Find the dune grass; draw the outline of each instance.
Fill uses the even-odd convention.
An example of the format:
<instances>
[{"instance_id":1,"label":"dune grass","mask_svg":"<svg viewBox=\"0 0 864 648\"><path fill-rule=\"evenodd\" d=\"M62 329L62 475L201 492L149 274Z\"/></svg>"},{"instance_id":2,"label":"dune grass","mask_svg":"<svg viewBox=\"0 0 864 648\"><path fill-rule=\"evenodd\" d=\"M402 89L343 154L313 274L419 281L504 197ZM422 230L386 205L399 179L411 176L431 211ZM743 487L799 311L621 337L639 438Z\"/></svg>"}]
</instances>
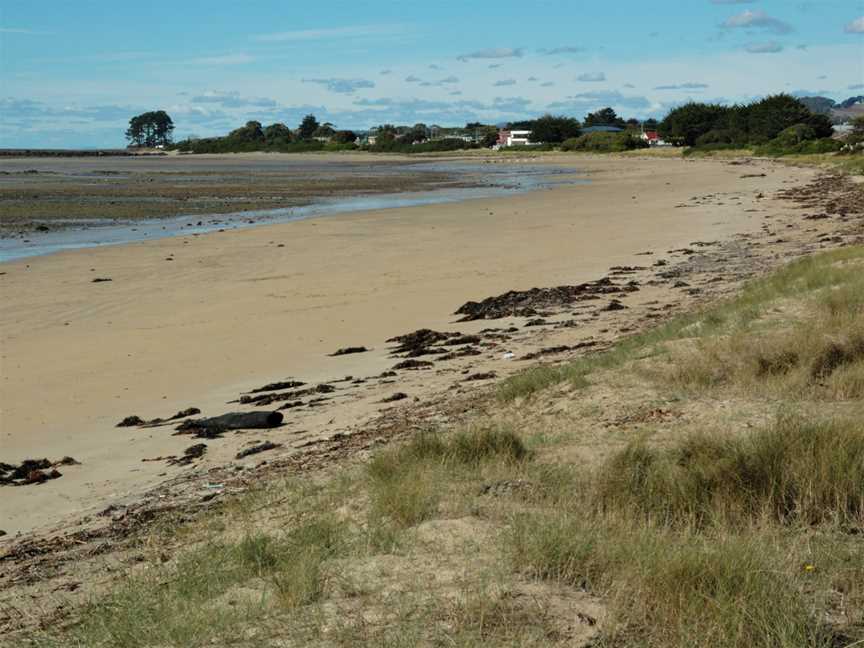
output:
<instances>
[{"instance_id":1,"label":"dune grass","mask_svg":"<svg viewBox=\"0 0 864 648\"><path fill-rule=\"evenodd\" d=\"M765 311L753 308L747 318L718 335L701 339L687 352L673 354L665 379L671 385L685 389L707 389L731 387L781 398L850 400L864 397L864 283L859 278L864 268L861 263L848 263L822 269L818 277L807 275L801 278L801 295L807 297L796 305L804 311L787 323L775 320L760 322L759 317Z\"/></svg>"},{"instance_id":2,"label":"dune grass","mask_svg":"<svg viewBox=\"0 0 864 648\"><path fill-rule=\"evenodd\" d=\"M808 421L797 417L784 417L768 428L744 435L719 436L696 433L665 448L653 448L640 441L632 444L611 459L596 475L591 494L592 503L602 512L624 511L658 525L697 528L714 525L730 528L742 528L766 520L786 525L830 524L848 528L864 528L864 426L853 420Z\"/></svg>"},{"instance_id":3,"label":"dune grass","mask_svg":"<svg viewBox=\"0 0 864 648\"><path fill-rule=\"evenodd\" d=\"M515 570L526 576L586 590L609 601L609 614L599 646L730 647L754 646L827 648L843 644L839 631L824 621L841 609L854 626L862 616L864 583L858 561L864 559L864 550L855 539L864 521L864 427L857 420L819 421L785 418L762 430L743 436L716 437L697 433L661 448L635 441L593 470L576 475L562 474L562 469L543 471L541 497L514 515L503 545Z\"/></svg>"},{"instance_id":4,"label":"dune grass","mask_svg":"<svg viewBox=\"0 0 864 648\"><path fill-rule=\"evenodd\" d=\"M434 516L438 509L438 504L447 487L445 483L466 469L472 471L485 462L493 461L511 463L523 462L528 456L528 452L521 440L511 429L504 427L480 427L460 431L452 435L442 436L432 431L421 433L403 445L383 452L374 457L368 466L369 486L373 515L385 518L402 528L413 526Z\"/></svg>"},{"instance_id":5,"label":"dune grass","mask_svg":"<svg viewBox=\"0 0 864 648\"><path fill-rule=\"evenodd\" d=\"M821 332L835 330L841 333L858 331L864 302L864 283L860 280L864 267L864 247L850 247L797 260L763 278L747 283L735 297L712 305L702 310L678 316L655 328L623 339L610 350L588 355L574 361L553 365L540 365L529 368L501 382L498 388L498 396L504 403L531 396L553 386L568 382L577 389L587 386L593 371L618 367L628 362L665 352L663 347L666 343L687 338L708 340L708 347L698 347L692 356L692 367L680 362L676 366L683 373L677 381L680 386L689 382L710 384L725 379L713 377L722 367L711 354L710 345L721 343L720 334L737 333L740 342L740 334L767 313L777 301L810 295L816 298L819 310L831 321L809 320L811 330L818 327ZM841 373L837 379L837 394L848 393L859 386L861 373L857 370ZM807 338L814 363L818 350L816 342L824 337L805 330L801 337ZM733 347L729 347L727 356L753 361L758 371L759 357L748 351L742 355ZM854 333L849 349L857 354L858 334ZM763 358L769 363L783 360L782 356ZM756 346L764 345L764 336L761 341L749 340ZM790 340L789 347L799 343L798 338Z\"/></svg>"},{"instance_id":6,"label":"dune grass","mask_svg":"<svg viewBox=\"0 0 864 648\"><path fill-rule=\"evenodd\" d=\"M770 533L742 535L673 533L668 530L588 519L571 513L563 515L549 513L518 518L514 523L509 547L512 565L526 575L562 583L603 596L610 602L610 611L599 646L705 647L826 648L833 646L834 636L822 623L803 591L809 574Z\"/></svg>"},{"instance_id":7,"label":"dune grass","mask_svg":"<svg viewBox=\"0 0 864 648\"><path fill-rule=\"evenodd\" d=\"M310 521L285 534L252 533L235 542L211 540L181 554L176 560L127 578L118 584L109 595L94 602L82 613L82 622L60 641L48 638L41 643L47 646L104 646L129 647L162 645L195 646L211 645L214 638L222 642L239 637L247 622L266 613L271 604L288 609L313 602L321 595L326 577L324 562L346 546L348 528L331 518L323 517ZM252 582L258 585L251 597L242 595L243 588ZM226 597L233 602L216 603Z\"/></svg>"}]
</instances>

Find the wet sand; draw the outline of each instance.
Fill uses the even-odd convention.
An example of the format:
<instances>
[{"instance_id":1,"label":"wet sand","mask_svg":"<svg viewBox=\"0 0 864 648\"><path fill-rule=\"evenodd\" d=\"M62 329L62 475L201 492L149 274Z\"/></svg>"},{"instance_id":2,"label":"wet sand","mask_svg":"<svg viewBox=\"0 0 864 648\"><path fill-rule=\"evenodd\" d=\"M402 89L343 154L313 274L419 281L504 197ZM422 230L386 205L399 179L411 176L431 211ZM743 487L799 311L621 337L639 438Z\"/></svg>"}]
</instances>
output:
<instances>
[{"instance_id":1,"label":"wet sand","mask_svg":"<svg viewBox=\"0 0 864 648\"><path fill-rule=\"evenodd\" d=\"M230 155L169 155L156 157L136 156L102 158L0 157L0 236L27 235L37 229L54 230L67 227L96 226L117 221L135 221L184 215L189 217L293 207L308 204L316 199L387 193L421 191L462 184L466 180L448 173L424 171L417 166L418 159L405 156L373 156L362 153L340 154L286 154L245 153Z\"/></svg>"},{"instance_id":2,"label":"wet sand","mask_svg":"<svg viewBox=\"0 0 864 648\"><path fill-rule=\"evenodd\" d=\"M465 302L516 289L577 283L605 277L610 267L644 264L697 241L730 241L740 234L754 235L789 206L770 197L776 190L811 179L815 172L758 161L744 167L714 161L556 157L549 164L570 164L591 176L592 184L454 204L379 211L65 253L1 265L0 362L0 461L16 462L28 457L74 457L83 464L61 469L64 477L36 486L2 488L0 528L10 533L48 527L62 518L128 499L182 470L201 471L232 461L236 449L256 434L213 445L202 462L183 469L141 459L182 453L190 438L171 435L171 428L119 429L113 426L125 416L164 417L193 405L213 416L238 408L225 404L246 390L289 376L311 384L352 376L376 376L394 365L383 340L423 327L474 333L489 325L506 326L518 320L456 324L452 313ZM314 438L350 430L355 423L382 413L381 398L398 390L415 397L444 392L462 376L455 370L401 372L396 383L369 382L326 408L310 410L265 437L286 444L286 453ZM336 349L359 344L373 349L367 353L329 358ZM559 335L580 338L600 328L587 325ZM520 368L512 363L496 362L498 375ZM655 298L669 288L659 287L640 299Z\"/></svg>"}]
</instances>

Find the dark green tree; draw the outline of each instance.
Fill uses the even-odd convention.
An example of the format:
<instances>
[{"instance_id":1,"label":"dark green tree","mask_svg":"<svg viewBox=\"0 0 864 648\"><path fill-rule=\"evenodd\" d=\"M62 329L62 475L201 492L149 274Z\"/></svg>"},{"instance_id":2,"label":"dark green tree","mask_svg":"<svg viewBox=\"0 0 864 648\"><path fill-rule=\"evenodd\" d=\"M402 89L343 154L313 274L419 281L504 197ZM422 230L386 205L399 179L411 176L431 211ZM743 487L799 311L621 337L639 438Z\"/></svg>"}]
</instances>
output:
<instances>
[{"instance_id":1,"label":"dark green tree","mask_svg":"<svg viewBox=\"0 0 864 648\"><path fill-rule=\"evenodd\" d=\"M313 133L312 137L319 138L323 138L330 139L335 135L336 131L332 123L327 122L318 126Z\"/></svg>"},{"instance_id":2,"label":"dark green tree","mask_svg":"<svg viewBox=\"0 0 864 648\"><path fill-rule=\"evenodd\" d=\"M125 134L130 146L141 147L148 147L165 146L170 144L174 128L173 122L168 114L162 110L143 113L130 119L129 126Z\"/></svg>"},{"instance_id":3,"label":"dark green tree","mask_svg":"<svg viewBox=\"0 0 864 648\"><path fill-rule=\"evenodd\" d=\"M750 142L756 144L764 143L774 138L785 129L800 123L807 123L812 114L806 106L789 94L777 94L752 104L748 107L747 122L747 130Z\"/></svg>"},{"instance_id":4,"label":"dark green tree","mask_svg":"<svg viewBox=\"0 0 864 648\"><path fill-rule=\"evenodd\" d=\"M298 135L300 140L307 140L313 138L315 131L321 126L313 114L308 114L303 119L298 129Z\"/></svg>"},{"instance_id":5,"label":"dark green tree","mask_svg":"<svg viewBox=\"0 0 864 648\"><path fill-rule=\"evenodd\" d=\"M353 144L357 139L357 135L353 131L349 130L340 130L335 132L333 139L336 142L340 144Z\"/></svg>"},{"instance_id":6,"label":"dark green tree","mask_svg":"<svg viewBox=\"0 0 864 648\"><path fill-rule=\"evenodd\" d=\"M816 138L827 138L832 136L834 132L834 128L830 116L823 114L814 114L809 117L805 123L812 128L815 134Z\"/></svg>"},{"instance_id":7,"label":"dark green tree","mask_svg":"<svg viewBox=\"0 0 864 648\"><path fill-rule=\"evenodd\" d=\"M813 114L830 114L837 104L835 101L829 98L821 96L813 96L809 97L802 97L798 100L807 107Z\"/></svg>"},{"instance_id":8,"label":"dark green tree","mask_svg":"<svg viewBox=\"0 0 864 648\"><path fill-rule=\"evenodd\" d=\"M234 130L229 133L228 139L234 142L243 144L262 143L265 141L265 136L260 122L256 121L248 121L245 126Z\"/></svg>"},{"instance_id":9,"label":"dark green tree","mask_svg":"<svg viewBox=\"0 0 864 648\"><path fill-rule=\"evenodd\" d=\"M626 128L626 122L621 118L617 114L611 107L607 107L587 115L584 121L584 127L597 126L613 126L621 128Z\"/></svg>"},{"instance_id":10,"label":"dark green tree","mask_svg":"<svg viewBox=\"0 0 864 648\"><path fill-rule=\"evenodd\" d=\"M693 146L699 138L711 131L722 129L727 125L727 118L730 108L718 105L690 102L682 106L673 109L659 125L660 134L666 139L684 144L688 146Z\"/></svg>"},{"instance_id":11,"label":"dark green tree","mask_svg":"<svg viewBox=\"0 0 864 648\"><path fill-rule=\"evenodd\" d=\"M547 143L560 143L568 139L580 136L581 126L578 120L574 118L563 116L555 116L548 114L533 121L531 128L532 133L530 137L532 142Z\"/></svg>"},{"instance_id":12,"label":"dark green tree","mask_svg":"<svg viewBox=\"0 0 864 648\"><path fill-rule=\"evenodd\" d=\"M652 131L658 129L659 123L655 118L649 118L642 123L643 128L646 130L650 130Z\"/></svg>"},{"instance_id":13,"label":"dark green tree","mask_svg":"<svg viewBox=\"0 0 864 648\"><path fill-rule=\"evenodd\" d=\"M293 135L290 129L284 123L275 123L264 128L263 132L265 140L267 144L276 146L290 143L292 141Z\"/></svg>"}]
</instances>

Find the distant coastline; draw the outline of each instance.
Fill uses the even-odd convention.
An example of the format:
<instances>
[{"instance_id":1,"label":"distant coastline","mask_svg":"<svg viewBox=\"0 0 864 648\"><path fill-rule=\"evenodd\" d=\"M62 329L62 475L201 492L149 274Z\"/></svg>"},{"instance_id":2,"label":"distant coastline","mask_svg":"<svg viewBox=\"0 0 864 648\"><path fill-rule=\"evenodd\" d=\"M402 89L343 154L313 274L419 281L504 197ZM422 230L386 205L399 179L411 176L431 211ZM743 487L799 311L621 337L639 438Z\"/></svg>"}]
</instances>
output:
<instances>
[{"instance_id":1,"label":"distant coastline","mask_svg":"<svg viewBox=\"0 0 864 648\"><path fill-rule=\"evenodd\" d=\"M31 149L0 149L0 158L41 157L123 157L146 156L163 156L168 154L162 151L135 151L127 149Z\"/></svg>"}]
</instances>

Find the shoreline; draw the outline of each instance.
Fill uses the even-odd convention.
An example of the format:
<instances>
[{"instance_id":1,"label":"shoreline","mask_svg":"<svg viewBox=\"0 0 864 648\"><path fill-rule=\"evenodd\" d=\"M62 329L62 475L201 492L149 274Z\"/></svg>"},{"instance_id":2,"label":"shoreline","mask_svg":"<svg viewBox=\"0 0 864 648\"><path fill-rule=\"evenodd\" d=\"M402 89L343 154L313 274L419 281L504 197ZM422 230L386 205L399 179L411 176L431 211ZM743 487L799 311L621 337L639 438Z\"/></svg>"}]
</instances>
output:
<instances>
[{"instance_id":1,"label":"shoreline","mask_svg":"<svg viewBox=\"0 0 864 648\"><path fill-rule=\"evenodd\" d=\"M380 176L374 185L354 193L348 187L336 195L304 194L302 189L289 205L262 209L192 214L167 214L157 218L129 219L119 216L91 219L87 222L71 220L35 220L25 226L38 231L3 237L0 227L0 265L18 259L31 258L68 250L87 249L179 236L196 236L210 232L230 230L359 212L427 205L442 205L542 190L553 186L583 184L587 181L580 177L577 170L544 165L511 164L495 168L467 160L450 160L391 167L394 173L409 173L403 187L394 192L385 190L393 175ZM336 167L336 171L348 176L357 172ZM303 178L289 177L285 180L302 184Z\"/></svg>"},{"instance_id":2,"label":"shoreline","mask_svg":"<svg viewBox=\"0 0 864 648\"><path fill-rule=\"evenodd\" d=\"M506 198L347 215L201 236L187 242L181 238L61 254L4 265L13 271L0 279L11 306L2 321L4 339L2 397L5 458L18 461L29 456L75 456L83 465L69 467L61 478L38 486L6 488L2 516L7 532L60 529L64 520L111 505L127 505L164 480L200 475L237 463L232 457L249 442L266 439L284 444L269 460L296 454L318 440L348 434L401 407L380 402L395 392L407 393L409 406L439 395L482 388L483 380L464 381L476 374L507 375L525 364L501 358L507 352L519 356L556 346L593 341L602 346L642 321L643 325L700 298L663 282L652 286L643 278L655 262L685 263L693 254L668 252L697 242L726 244L763 235L765 224L788 213L788 207L771 196L787 184L805 182L816 173L758 161L744 168L717 162L578 159L572 160L597 181L585 187L563 187ZM338 386L334 401L286 412L287 426L266 433L234 435L209 444L207 456L182 470L142 459L181 454L191 439L171 435L171 428L115 429L123 416L164 417L193 405L209 416L230 412L239 393L286 377ZM604 311L610 300L586 303L591 309L553 313L545 323L526 327L526 317L457 324L452 313L464 302L519 289L593 281L609 274L612 266L643 267L617 277L638 279L643 288L621 300L628 310ZM481 354L417 371L399 371L394 384L379 377L397 363L384 340L422 327L478 335L484 328L508 329L516 325L518 334L482 340ZM372 348L368 353L332 358L328 354L355 344ZM731 189L739 199L718 198L718 189ZM92 284L93 273L113 281ZM349 375L364 383L335 382Z\"/></svg>"}]
</instances>

